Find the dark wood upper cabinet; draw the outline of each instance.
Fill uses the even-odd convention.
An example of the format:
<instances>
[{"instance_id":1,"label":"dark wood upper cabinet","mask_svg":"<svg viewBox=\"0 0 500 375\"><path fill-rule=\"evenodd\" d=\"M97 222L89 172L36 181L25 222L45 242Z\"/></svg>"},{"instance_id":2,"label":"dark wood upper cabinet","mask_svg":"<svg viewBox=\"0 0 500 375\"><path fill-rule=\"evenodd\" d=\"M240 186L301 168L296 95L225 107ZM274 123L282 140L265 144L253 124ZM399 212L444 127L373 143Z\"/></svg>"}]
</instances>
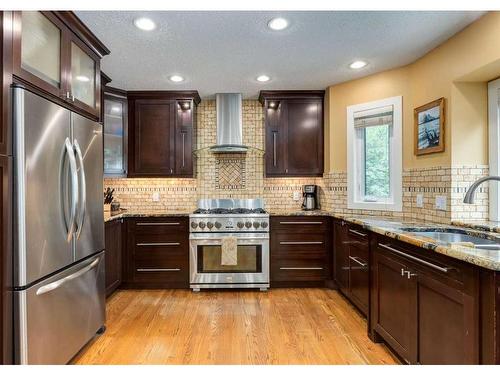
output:
<instances>
[{"instance_id":1,"label":"dark wood upper cabinet","mask_svg":"<svg viewBox=\"0 0 500 375\"><path fill-rule=\"evenodd\" d=\"M104 145L104 173L105 177L126 177L127 173L128 127L128 109L127 92L111 87L105 87L102 94L103 98L102 103L102 111L104 138L103 147ZM102 74L101 79L105 77Z\"/></svg>"},{"instance_id":2,"label":"dark wood upper cabinet","mask_svg":"<svg viewBox=\"0 0 500 375\"><path fill-rule=\"evenodd\" d=\"M323 111L324 91L261 91L259 98L264 107L265 118L266 150L265 164L267 177L281 177L322 176L324 159Z\"/></svg>"},{"instance_id":3,"label":"dark wood upper cabinet","mask_svg":"<svg viewBox=\"0 0 500 375\"><path fill-rule=\"evenodd\" d=\"M193 142L196 107L200 100L197 92L128 92L129 120L128 145L128 177L193 177L194 173L193 160Z\"/></svg>"},{"instance_id":4,"label":"dark wood upper cabinet","mask_svg":"<svg viewBox=\"0 0 500 375\"><path fill-rule=\"evenodd\" d=\"M97 120L100 118L101 95L100 68L100 59L110 52L72 12L24 11L18 11L14 13L13 42L13 74L22 82L33 86L48 94L61 103L82 114Z\"/></svg>"}]
</instances>

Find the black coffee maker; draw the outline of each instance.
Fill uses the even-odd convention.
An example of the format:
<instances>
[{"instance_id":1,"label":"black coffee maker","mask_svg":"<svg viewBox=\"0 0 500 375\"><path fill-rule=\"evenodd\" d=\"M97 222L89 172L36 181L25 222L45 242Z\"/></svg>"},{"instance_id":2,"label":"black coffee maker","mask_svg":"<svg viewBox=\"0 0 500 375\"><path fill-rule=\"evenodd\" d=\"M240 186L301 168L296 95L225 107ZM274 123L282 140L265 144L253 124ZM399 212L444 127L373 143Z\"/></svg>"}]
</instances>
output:
<instances>
[{"instance_id":1,"label":"black coffee maker","mask_svg":"<svg viewBox=\"0 0 500 375\"><path fill-rule=\"evenodd\" d=\"M304 185L303 188L303 193L304 201L303 199L302 209L305 210L315 210L320 208L319 201L319 190L317 185Z\"/></svg>"}]
</instances>

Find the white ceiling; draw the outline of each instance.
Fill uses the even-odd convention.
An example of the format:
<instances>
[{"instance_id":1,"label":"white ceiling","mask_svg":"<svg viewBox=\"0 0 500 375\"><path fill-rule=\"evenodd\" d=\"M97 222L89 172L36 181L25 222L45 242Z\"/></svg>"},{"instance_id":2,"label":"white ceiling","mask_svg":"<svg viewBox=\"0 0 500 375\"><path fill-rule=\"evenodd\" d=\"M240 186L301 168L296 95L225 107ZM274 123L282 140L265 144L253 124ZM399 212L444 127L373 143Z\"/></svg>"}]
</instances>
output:
<instances>
[{"instance_id":1,"label":"white ceiling","mask_svg":"<svg viewBox=\"0 0 500 375\"><path fill-rule=\"evenodd\" d=\"M299 12L173 11L139 12L103 11L77 11L77 15L105 44L112 52L102 60L102 70L113 79L112 86L128 90L198 90L202 98L207 98L218 92L241 92L245 98L255 98L261 89L323 89L330 85L408 64L438 45L481 16L483 12L402 12L349 12L331 11ZM138 30L132 21L139 16L148 16L156 22L158 28L149 32ZM277 15L287 18L291 26L283 31L271 31L267 26L268 20ZM355 59L364 59L370 64L357 72L347 67ZM183 83L174 84L167 79L175 73L187 78ZM266 83L256 82L255 78L262 74L268 74L272 80Z\"/></svg>"}]
</instances>

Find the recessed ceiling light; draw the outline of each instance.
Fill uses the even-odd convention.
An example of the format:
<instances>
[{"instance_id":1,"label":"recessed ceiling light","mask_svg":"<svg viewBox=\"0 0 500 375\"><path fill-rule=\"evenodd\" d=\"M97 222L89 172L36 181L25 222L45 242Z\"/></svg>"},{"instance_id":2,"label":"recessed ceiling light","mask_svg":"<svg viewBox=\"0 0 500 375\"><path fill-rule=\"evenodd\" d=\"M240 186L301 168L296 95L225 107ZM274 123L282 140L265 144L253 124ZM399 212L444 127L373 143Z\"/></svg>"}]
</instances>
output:
<instances>
[{"instance_id":1,"label":"recessed ceiling light","mask_svg":"<svg viewBox=\"0 0 500 375\"><path fill-rule=\"evenodd\" d=\"M77 77L76 75L76 80L83 82L89 82L90 80L90 78L86 76L82 75L78 75Z\"/></svg>"},{"instance_id":2,"label":"recessed ceiling light","mask_svg":"<svg viewBox=\"0 0 500 375\"><path fill-rule=\"evenodd\" d=\"M359 69L365 67L367 64L367 62L360 60L358 60L353 62L348 66L352 69Z\"/></svg>"},{"instance_id":3,"label":"recessed ceiling light","mask_svg":"<svg viewBox=\"0 0 500 375\"><path fill-rule=\"evenodd\" d=\"M271 19L268 23L268 27L272 29L277 31L286 29L290 23L286 19L279 17Z\"/></svg>"},{"instance_id":4,"label":"recessed ceiling light","mask_svg":"<svg viewBox=\"0 0 500 375\"><path fill-rule=\"evenodd\" d=\"M169 77L170 81L177 83L184 81L184 78L182 76L178 75L173 75Z\"/></svg>"},{"instance_id":5,"label":"recessed ceiling light","mask_svg":"<svg viewBox=\"0 0 500 375\"><path fill-rule=\"evenodd\" d=\"M261 75L256 78L256 80L259 82L268 82L270 79L270 77L266 75Z\"/></svg>"},{"instance_id":6,"label":"recessed ceiling light","mask_svg":"<svg viewBox=\"0 0 500 375\"><path fill-rule=\"evenodd\" d=\"M135 26L140 29L146 31L150 31L156 28L156 24L150 19L148 18L143 17L136 19L134 22Z\"/></svg>"}]
</instances>

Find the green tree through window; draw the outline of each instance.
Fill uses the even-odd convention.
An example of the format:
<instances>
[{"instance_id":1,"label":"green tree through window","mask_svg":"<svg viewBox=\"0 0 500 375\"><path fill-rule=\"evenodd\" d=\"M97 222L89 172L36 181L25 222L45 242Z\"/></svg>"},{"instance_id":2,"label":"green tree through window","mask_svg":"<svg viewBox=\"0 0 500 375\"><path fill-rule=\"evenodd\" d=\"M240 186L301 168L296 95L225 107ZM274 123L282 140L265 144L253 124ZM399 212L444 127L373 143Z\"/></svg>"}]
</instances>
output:
<instances>
[{"instance_id":1,"label":"green tree through window","mask_svg":"<svg viewBox=\"0 0 500 375\"><path fill-rule=\"evenodd\" d=\"M390 195L390 173L389 154L390 130L389 125L383 125L379 126L371 126L363 129L364 131L365 148L364 152L365 158L365 164L364 193L366 198L388 198Z\"/></svg>"}]
</instances>

